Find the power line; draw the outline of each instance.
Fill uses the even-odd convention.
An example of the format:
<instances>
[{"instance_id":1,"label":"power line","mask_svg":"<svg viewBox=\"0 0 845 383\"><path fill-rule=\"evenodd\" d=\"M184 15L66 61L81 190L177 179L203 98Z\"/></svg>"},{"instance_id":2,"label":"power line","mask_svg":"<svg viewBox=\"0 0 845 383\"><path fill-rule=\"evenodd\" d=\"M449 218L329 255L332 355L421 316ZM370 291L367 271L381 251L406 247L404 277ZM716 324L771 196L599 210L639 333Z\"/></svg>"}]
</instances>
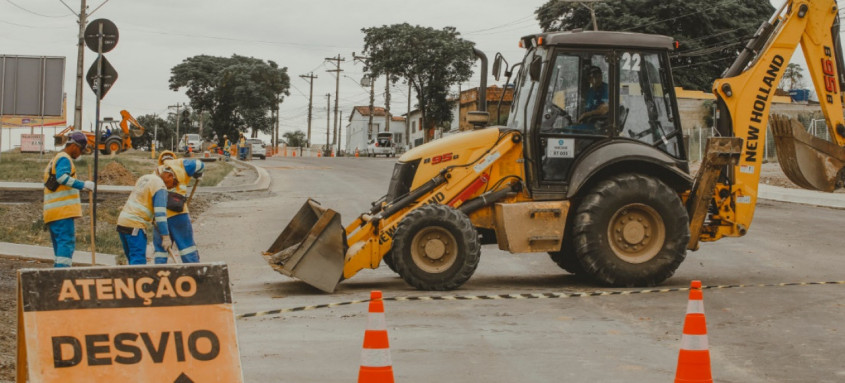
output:
<instances>
[{"instance_id":1,"label":"power line","mask_svg":"<svg viewBox=\"0 0 845 383\"><path fill-rule=\"evenodd\" d=\"M71 16L73 15L62 15L58 16L46 15L35 12L19 5L15 3L10 0L6 0L6 3L7 2L15 7L24 11L31 14L42 17L51 18L61 18Z\"/></svg>"}]
</instances>

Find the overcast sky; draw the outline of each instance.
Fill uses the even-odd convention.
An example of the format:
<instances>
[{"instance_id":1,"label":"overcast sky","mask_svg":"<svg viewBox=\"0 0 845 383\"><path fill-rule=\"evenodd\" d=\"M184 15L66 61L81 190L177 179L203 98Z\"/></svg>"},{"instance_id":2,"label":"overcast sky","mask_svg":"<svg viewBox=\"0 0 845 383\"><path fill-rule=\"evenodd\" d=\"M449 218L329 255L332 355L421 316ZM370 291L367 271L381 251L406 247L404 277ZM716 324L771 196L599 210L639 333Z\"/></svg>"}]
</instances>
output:
<instances>
[{"instance_id":1,"label":"overcast sky","mask_svg":"<svg viewBox=\"0 0 845 383\"><path fill-rule=\"evenodd\" d=\"M324 59L340 55L347 60L341 63L340 108L346 119L353 106L369 104L369 91L358 84L363 74L363 64L352 62L352 52L362 53L364 35L360 28L406 22L415 25L438 28L454 25L466 40L474 41L491 61L497 51L513 62L521 59L518 37L540 31L534 12L546 0L488 0L484 1L410 0L327 1L323 0L247 0L233 1L211 0L110 0L92 15L91 19L106 18L117 24L120 34L116 48L105 55L119 73L117 82L102 101L102 116L119 117L119 110L125 109L136 116L155 113L161 115L168 113L168 105L189 101L182 90L175 92L168 88L170 69L186 58L201 54L228 57L235 54L273 61L287 68L291 79L290 94L281 105L280 124L282 131L306 130L309 83L298 76L312 72L318 77L314 82L314 121L312 125L313 143L325 142L326 110L326 93L331 93L334 106L335 75L325 71L334 67ZM66 56L65 90L67 94L68 124L73 124L78 28L75 15L59 0L0 0L0 55ZM95 119L95 97L86 82L84 92L83 125L86 131ZM399 84L391 92L391 110L397 115L405 113L407 104L407 86ZM383 106L384 79L376 82L376 106ZM94 61L96 54L85 49L85 72ZM75 12L79 12L80 0L64 0ZM104 0L88 0L89 12L102 4ZM464 87L478 87L479 78L477 73Z\"/></svg>"},{"instance_id":2,"label":"overcast sky","mask_svg":"<svg viewBox=\"0 0 845 383\"><path fill-rule=\"evenodd\" d=\"M332 108L334 103L335 76L325 71L334 67L324 59L340 55L347 60L341 64L340 107L345 120L353 106L369 104L369 90L357 85L363 74L363 65L352 61L352 52L360 53L364 45L361 28L406 22L415 25L438 28L454 25L465 39L473 41L492 60L496 52L501 52L512 64L522 58L522 50L517 46L519 37L540 31L533 12L547 0L490 0L480 1L428 0L246 0L234 1L212 0L109 0L88 19L106 18L114 22L120 31L119 44L106 56L119 73L118 80L102 102L102 116L119 117L119 111L124 108L136 116L151 114L166 115L169 105L189 101L182 90L175 92L168 88L170 69L186 58L201 54L227 57L236 54L274 61L287 68L291 79L290 93L281 106L280 125L282 131L306 130L309 83L298 76L312 72L319 77L314 82L314 121L312 126L313 142L319 145L325 141L326 93L332 93ZM73 124L78 29L75 14L59 0L0 0L0 55L66 56L65 91L67 95L68 123ZM391 110L398 116L407 109L407 86L400 84L391 90ZM87 131L95 119L94 96L86 82L84 91L83 126ZM380 78L376 84L376 106L383 106L384 80ZM479 86L478 65L471 81L462 85L464 89ZM97 56L85 49L85 72ZM75 13L79 12L80 0L63 0ZM88 0L89 12L99 7L105 0ZM8 136L3 135L3 148L9 148ZM771 0L777 7L783 0Z\"/></svg>"}]
</instances>

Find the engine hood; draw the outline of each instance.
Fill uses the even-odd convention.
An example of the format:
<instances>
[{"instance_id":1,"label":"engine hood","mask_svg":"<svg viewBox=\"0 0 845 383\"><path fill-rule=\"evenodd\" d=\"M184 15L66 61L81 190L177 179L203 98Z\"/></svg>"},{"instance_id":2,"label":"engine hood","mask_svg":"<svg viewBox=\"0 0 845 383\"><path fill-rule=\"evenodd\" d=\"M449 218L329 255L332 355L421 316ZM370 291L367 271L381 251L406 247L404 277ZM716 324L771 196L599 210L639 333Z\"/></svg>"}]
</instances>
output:
<instances>
[{"instance_id":1,"label":"engine hood","mask_svg":"<svg viewBox=\"0 0 845 383\"><path fill-rule=\"evenodd\" d=\"M485 129L466 131L447 136L416 147L402 155L398 160L402 162L407 162L420 159L423 160L451 152L471 152L477 148L489 148L495 143L501 133L498 127L485 128Z\"/></svg>"}]
</instances>

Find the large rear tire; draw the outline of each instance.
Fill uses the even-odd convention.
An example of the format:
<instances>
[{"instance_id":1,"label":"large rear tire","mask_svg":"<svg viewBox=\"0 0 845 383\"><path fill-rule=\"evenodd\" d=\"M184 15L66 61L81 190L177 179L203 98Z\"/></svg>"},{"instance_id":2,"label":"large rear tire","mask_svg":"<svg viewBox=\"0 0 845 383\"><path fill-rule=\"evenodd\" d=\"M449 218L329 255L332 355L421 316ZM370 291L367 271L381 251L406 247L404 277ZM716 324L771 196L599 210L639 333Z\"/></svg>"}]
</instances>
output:
<instances>
[{"instance_id":1,"label":"large rear tire","mask_svg":"<svg viewBox=\"0 0 845 383\"><path fill-rule=\"evenodd\" d=\"M422 290L452 290L459 287L471 277L479 263L481 248L476 231L467 215L446 205L430 204L413 210L401 220L397 227L391 256L397 272L409 285Z\"/></svg>"},{"instance_id":2,"label":"large rear tire","mask_svg":"<svg viewBox=\"0 0 845 383\"><path fill-rule=\"evenodd\" d=\"M106 150L107 154L117 154L121 152L123 148L122 139L114 137L116 138L110 138L106 140L105 145Z\"/></svg>"},{"instance_id":3,"label":"large rear tire","mask_svg":"<svg viewBox=\"0 0 845 383\"><path fill-rule=\"evenodd\" d=\"M572 274L579 275L585 275L585 270L578 258L575 249L574 243L572 237L571 230L566 230L562 242L561 249L558 251L548 253L552 261L556 263L560 268Z\"/></svg>"},{"instance_id":4,"label":"large rear tire","mask_svg":"<svg viewBox=\"0 0 845 383\"><path fill-rule=\"evenodd\" d=\"M689 238L689 219L683 204L677 193L660 180L642 174L620 174L598 183L583 199L577 208L573 229L576 253L587 275L602 283L614 286L654 286L671 277L684 259Z\"/></svg>"}]
</instances>

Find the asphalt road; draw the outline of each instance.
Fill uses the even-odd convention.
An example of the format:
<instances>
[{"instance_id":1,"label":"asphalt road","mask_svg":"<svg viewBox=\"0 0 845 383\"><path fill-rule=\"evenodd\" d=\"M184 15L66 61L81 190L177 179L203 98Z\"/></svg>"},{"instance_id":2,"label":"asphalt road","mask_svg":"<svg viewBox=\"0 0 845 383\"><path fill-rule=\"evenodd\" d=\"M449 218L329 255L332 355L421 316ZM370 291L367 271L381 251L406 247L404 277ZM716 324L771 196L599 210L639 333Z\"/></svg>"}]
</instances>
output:
<instances>
[{"instance_id":1,"label":"asphalt road","mask_svg":"<svg viewBox=\"0 0 845 383\"><path fill-rule=\"evenodd\" d=\"M473 300L385 302L393 366L397 382L670 382L674 377L687 299L687 292L658 293L549 299ZM256 162L270 171L273 181L270 193L242 193L235 200L218 203L201 216L195 227L203 261L224 261L229 264L237 314L369 298L370 289L383 290L386 297L446 295L466 296L548 292L565 293L638 289L608 289L589 284L559 269L545 254L511 254L486 244L477 273L460 289L442 294L413 290L384 265L377 270L365 270L341 284L329 295L273 271L260 256L309 196L340 212L346 225L386 191L394 160L390 159L348 158L282 158ZM845 382L845 285L798 286L706 289L704 293L713 377L716 382ZM841 223L845 220L845 210L763 201L758 207L754 222L747 237L703 244L661 288L685 288L695 278L707 286L743 284L747 285L845 280ZM236 320L245 381L347 382L356 380L364 331L367 325L367 304L352 305Z\"/></svg>"}]
</instances>

